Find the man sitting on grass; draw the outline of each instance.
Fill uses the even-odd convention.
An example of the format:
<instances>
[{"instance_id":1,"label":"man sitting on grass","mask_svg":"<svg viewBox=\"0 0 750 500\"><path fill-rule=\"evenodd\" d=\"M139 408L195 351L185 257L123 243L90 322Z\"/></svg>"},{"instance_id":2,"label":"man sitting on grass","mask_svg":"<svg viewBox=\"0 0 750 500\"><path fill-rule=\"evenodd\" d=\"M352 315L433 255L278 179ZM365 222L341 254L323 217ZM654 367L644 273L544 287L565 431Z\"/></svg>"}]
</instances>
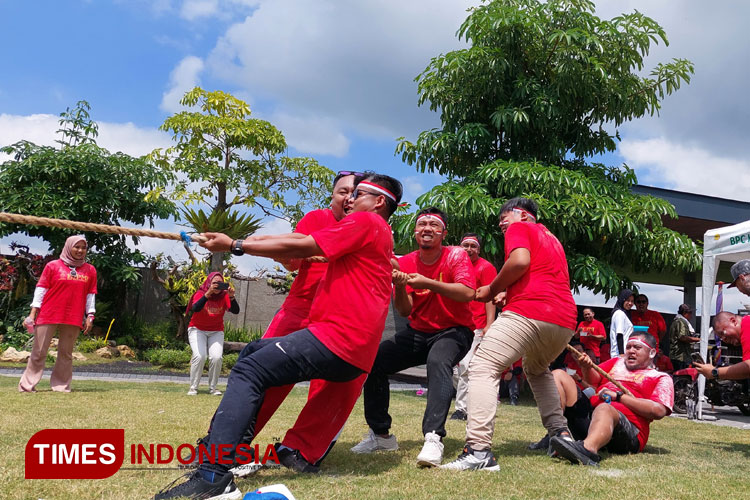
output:
<instances>
[{"instance_id":1,"label":"man sitting on grass","mask_svg":"<svg viewBox=\"0 0 750 500\"><path fill-rule=\"evenodd\" d=\"M598 465L602 458L597 453L604 447L611 453L636 453L643 450L648 439L650 422L671 414L674 398L673 384L670 376L653 368L653 360L656 355L656 339L646 332L631 334L626 345L624 357L612 358L599 366L634 395L625 395L610 381L593 369L594 363L585 353L579 361L584 381L596 387L596 395L591 398L593 409L587 435L584 440L571 441L552 436L550 448L574 464Z\"/></svg>"}]
</instances>

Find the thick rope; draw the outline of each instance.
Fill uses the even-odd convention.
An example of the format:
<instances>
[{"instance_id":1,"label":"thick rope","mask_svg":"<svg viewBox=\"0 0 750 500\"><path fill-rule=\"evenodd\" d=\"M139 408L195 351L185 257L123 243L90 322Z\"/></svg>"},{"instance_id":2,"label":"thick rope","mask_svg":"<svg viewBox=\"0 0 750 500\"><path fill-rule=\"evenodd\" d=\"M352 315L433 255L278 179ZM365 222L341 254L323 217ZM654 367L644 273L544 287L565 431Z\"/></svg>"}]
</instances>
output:
<instances>
[{"instance_id":1,"label":"thick rope","mask_svg":"<svg viewBox=\"0 0 750 500\"><path fill-rule=\"evenodd\" d=\"M65 220L0 212L0 221L19 224L54 227L84 231L115 234L120 234L132 236L141 236L181 241L188 239L200 243L207 241L205 237L197 235L188 235L184 232L180 233L175 233L108 225Z\"/></svg>"},{"instance_id":2,"label":"thick rope","mask_svg":"<svg viewBox=\"0 0 750 500\"><path fill-rule=\"evenodd\" d=\"M599 365L594 364L593 367L600 375L604 377L611 382L617 387L626 395L633 396L633 394L618 381L614 379L611 375L598 366ZM577 360L581 359L583 355L577 350L568 343L565 348L572 353Z\"/></svg>"}]
</instances>

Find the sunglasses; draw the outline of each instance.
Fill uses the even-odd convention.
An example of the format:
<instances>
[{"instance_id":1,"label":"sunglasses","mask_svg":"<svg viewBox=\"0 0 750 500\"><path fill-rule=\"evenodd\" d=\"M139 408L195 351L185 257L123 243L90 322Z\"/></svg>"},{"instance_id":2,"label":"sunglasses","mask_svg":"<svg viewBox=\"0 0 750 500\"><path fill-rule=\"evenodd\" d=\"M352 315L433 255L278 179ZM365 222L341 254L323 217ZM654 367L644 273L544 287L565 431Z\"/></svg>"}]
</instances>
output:
<instances>
[{"instance_id":1,"label":"sunglasses","mask_svg":"<svg viewBox=\"0 0 750 500\"><path fill-rule=\"evenodd\" d=\"M358 188L352 192L351 197L355 201L359 196L364 195L380 196L383 194L361 190Z\"/></svg>"}]
</instances>

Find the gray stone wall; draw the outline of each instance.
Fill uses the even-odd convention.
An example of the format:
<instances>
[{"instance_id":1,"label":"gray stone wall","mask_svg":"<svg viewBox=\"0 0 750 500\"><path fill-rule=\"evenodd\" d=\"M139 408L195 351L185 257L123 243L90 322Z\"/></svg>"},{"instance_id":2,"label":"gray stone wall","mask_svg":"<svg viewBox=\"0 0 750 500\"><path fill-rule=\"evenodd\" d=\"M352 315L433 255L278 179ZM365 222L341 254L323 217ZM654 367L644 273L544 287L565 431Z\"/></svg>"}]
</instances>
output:
<instances>
[{"instance_id":1,"label":"gray stone wall","mask_svg":"<svg viewBox=\"0 0 750 500\"><path fill-rule=\"evenodd\" d=\"M235 327L258 328L265 330L287 296L279 294L263 280L255 281L232 280L240 310L240 314L225 314L225 320ZM141 270L143 279L141 289L127 295L125 302L125 311L136 315L148 322L161 321L170 317L170 312L167 303L168 295L160 283L154 281L149 269ZM387 338L393 336L396 330L403 328L406 324L406 319L398 315L391 305L382 337Z\"/></svg>"}]
</instances>

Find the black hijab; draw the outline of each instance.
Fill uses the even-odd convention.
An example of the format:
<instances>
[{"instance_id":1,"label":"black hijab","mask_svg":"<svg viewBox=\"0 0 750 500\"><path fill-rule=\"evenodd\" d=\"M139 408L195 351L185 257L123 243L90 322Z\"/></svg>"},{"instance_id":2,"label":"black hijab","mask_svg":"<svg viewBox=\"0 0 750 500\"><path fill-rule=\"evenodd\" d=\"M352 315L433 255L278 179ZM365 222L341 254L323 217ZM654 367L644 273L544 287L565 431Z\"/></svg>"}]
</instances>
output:
<instances>
[{"instance_id":1,"label":"black hijab","mask_svg":"<svg viewBox=\"0 0 750 500\"><path fill-rule=\"evenodd\" d=\"M618 295L617 301L615 305L612 310L612 314L614 315L615 311L620 310L626 314L629 319L630 317L630 310L625 310L624 306L624 302L630 297L635 294L629 289L623 289Z\"/></svg>"}]
</instances>

